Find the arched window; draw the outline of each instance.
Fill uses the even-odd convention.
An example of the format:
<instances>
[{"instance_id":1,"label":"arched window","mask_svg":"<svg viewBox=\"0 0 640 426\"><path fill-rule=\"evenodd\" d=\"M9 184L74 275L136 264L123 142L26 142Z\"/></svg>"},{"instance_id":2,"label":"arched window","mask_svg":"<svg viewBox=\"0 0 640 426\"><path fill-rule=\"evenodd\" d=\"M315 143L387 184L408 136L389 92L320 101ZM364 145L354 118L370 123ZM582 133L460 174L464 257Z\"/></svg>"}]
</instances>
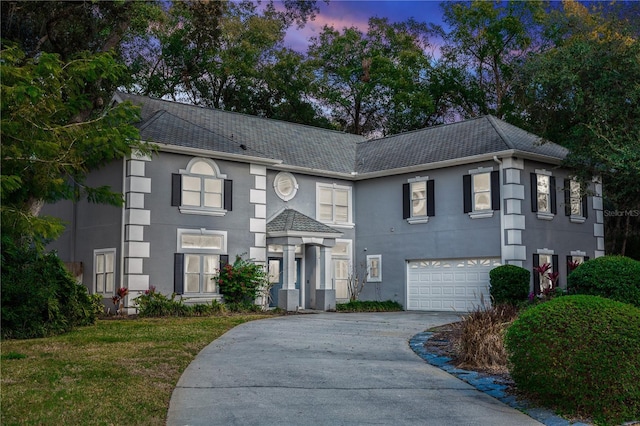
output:
<instances>
[{"instance_id":1,"label":"arched window","mask_svg":"<svg viewBox=\"0 0 640 426\"><path fill-rule=\"evenodd\" d=\"M216 215L222 215L231 210L231 191L232 185L230 180L226 180L226 175L221 174L217 164L210 159L202 158L194 158L188 164L186 168L173 177L172 200L172 205L179 206L181 213Z\"/></svg>"}]
</instances>

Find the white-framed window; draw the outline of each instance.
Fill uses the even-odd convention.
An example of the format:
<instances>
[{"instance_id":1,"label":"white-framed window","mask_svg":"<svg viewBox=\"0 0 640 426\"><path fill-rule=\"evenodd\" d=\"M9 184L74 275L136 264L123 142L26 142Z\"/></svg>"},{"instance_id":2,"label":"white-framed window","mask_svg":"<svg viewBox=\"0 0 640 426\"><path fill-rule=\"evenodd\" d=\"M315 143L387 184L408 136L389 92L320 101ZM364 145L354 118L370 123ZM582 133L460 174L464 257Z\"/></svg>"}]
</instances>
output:
<instances>
[{"instance_id":1,"label":"white-framed window","mask_svg":"<svg viewBox=\"0 0 640 426\"><path fill-rule=\"evenodd\" d=\"M575 179L565 179L565 213L569 218L572 223L584 223L587 218L587 202L586 195L582 192L582 187L579 181Z\"/></svg>"},{"instance_id":2,"label":"white-framed window","mask_svg":"<svg viewBox=\"0 0 640 426\"><path fill-rule=\"evenodd\" d=\"M180 206L180 213L222 216L230 209L230 201L231 181L226 180L226 175L222 174L216 163L212 160L207 158L193 158L187 165L186 169L181 169L179 174L174 176L172 184L172 205Z\"/></svg>"},{"instance_id":3,"label":"white-framed window","mask_svg":"<svg viewBox=\"0 0 640 426\"><path fill-rule=\"evenodd\" d=\"M108 249L98 249L94 250L94 265L93 272L95 293L106 295L113 295L115 288L115 270L116 248L110 248Z\"/></svg>"},{"instance_id":4,"label":"white-framed window","mask_svg":"<svg viewBox=\"0 0 640 426\"><path fill-rule=\"evenodd\" d=\"M290 173L286 172L281 172L276 175L273 185L274 189L277 196L284 201L288 201L294 198L297 192L298 188L298 184L295 176Z\"/></svg>"},{"instance_id":5,"label":"white-framed window","mask_svg":"<svg viewBox=\"0 0 640 426\"><path fill-rule=\"evenodd\" d=\"M429 218L435 215L434 188L434 181L429 179L429 177L418 177L408 179L407 183L403 184L403 217L410 224L424 223L428 222Z\"/></svg>"},{"instance_id":6,"label":"white-framed window","mask_svg":"<svg viewBox=\"0 0 640 426\"><path fill-rule=\"evenodd\" d=\"M349 299L348 282L351 274L352 256L352 244L351 240L336 240L336 245L332 248L331 257L332 255L333 277L334 287L336 291L336 299Z\"/></svg>"},{"instance_id":7,"label":"white-framed window","mask_svg":"<svg viewBox=\"0 0 640 426\"><path fill-rule=\"evenodd\" d=\"M382 254L376 255L366 255L367 265L367 282L382 282Z\"/></svg>"},{"instance_id":8,"label":"white-framed window","mask_svg":"<svg viewBox=\"0 0 640 426\"><path fill-rule=\"evenodd\" d=\"M319 221L325 223L332 225L353 226L352 219L352 209L351 205L352 191L352 187L333 184L324 184L318 183L316 187L316 207L316 216Z\"/></svg>"},{"instance_id":9,"label":"white-framed window","mask_svg":"<svg viewBox=\"0 0 640 426\"><path fill-rule=\"evenodd\" d=\"M469 175L463 175L464 212L469 214L470 218L474 219L492 217L495 210L500 210L500 192L499 171L494 171L492 167L480 167L475 169L469 170Z\"/></svg>"},{"instance_id":10,"label":"white-framed window","mask_svg":"<svg viewBox=\"0 0 640 426\"><path fill-rule=\"evenodd\" d=\"M554 250L544 249L538 249L533 255L533 268L534 294L543 294L559 286L558 255L554 254Z\"/></svg>"},{"instance_id":11,"label":"white-framed window","mask_svg":"<svg viewBox=\"0 0 640 426\"><path fill-rule=\"evenodd\" d=\"M537 213L537 218L545 220L551 220L555 216L557 208L556 209L555 177L548 171L544 169L536 170L531 175L531 199L532 211Z\"/></svg>"},{"instance_id":12,"label":"white-framed window","mask_svg":"<svg viewBox=\"0 0 640 426\"><path fill-rule=\"evenodd\" d=\"M221 256L227 252L227 231L221 231L202 229L177 229L177 254L182 260L177 264L183 269L176 272L182 284L179 293L190 294L219 294L219 288L216 282L212 279L217 273L220 266Z\"/></svg>"}]
</instances>

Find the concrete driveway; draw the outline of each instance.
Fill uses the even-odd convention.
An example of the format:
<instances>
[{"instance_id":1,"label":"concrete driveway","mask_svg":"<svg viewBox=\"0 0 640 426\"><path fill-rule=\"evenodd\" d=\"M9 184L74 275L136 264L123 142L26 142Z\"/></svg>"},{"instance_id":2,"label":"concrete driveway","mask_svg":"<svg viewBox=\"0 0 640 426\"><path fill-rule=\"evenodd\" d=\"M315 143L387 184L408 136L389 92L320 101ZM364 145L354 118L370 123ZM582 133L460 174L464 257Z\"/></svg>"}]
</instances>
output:
<instances>
[{"instance_id":1,"label":"concrete driveway","mask_svg":"<svg viewBox=\"0 0 640 426\"><path fill-rule=\"evenodd\" d=\"M459 316L450 313L400 312L353 314L329 313L287 316L251 322L238 326L210 344L197 356L181 377L172 395L167 425L485 425L541 425L536 421L424 361L409 348L408 341L413 335L431 327L457 321Z\"/></svg>"}]
</instances>

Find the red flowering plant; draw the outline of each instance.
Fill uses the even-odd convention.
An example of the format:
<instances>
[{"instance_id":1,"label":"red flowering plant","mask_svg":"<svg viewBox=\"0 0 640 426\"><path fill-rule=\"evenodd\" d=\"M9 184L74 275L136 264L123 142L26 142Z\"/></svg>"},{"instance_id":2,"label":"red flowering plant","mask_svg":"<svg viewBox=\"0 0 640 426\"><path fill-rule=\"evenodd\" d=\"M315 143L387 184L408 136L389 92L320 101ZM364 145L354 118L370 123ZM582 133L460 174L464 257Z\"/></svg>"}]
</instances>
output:
<instances>
[{"instance_id":1,"label":"red flowering plant","mask_svg":"<svg viewBox=\"0 0 640 426\"><path fill-rule=\"evenodd\" d=\"M549 299L558 294L558 293L562 294L562 290L558 288L559 272L555 271L551 272L551 265L548 263L544 263L543 265L537 266L533 268L535 272L539 274L541 286L541 294L538 296L544 299Z\"/></svg>"},{"instance_id":2,"label":"red flowering plant","mask_svg":"<svg viewBox=\"0 0 640 426\"><path fill-rule=\"evenodd\" d=\"M246 306L253 305L262 287L268 284L268 275L264 267L249 260L244 259L240 256L237 256L233 264L228 263L223 266L213 278L218 285L221 294L223 295L225 303Z\"/></svg>"},{"instance_id":3,"label":"red flowering plant","mask_svg":"<svg viewBox=\"0 0 640 426\"><path fill-rule=\"evenodd\" d=\"M128 295L129 291L128 288L121 287L116 290L116 295L112 297L112 300L116 308L116 312L120 314L123 314L124 308L124 298Z\"/></svg>"},{"instance_id":4,"label":"red flowering plant","mask_svg":"<svg viewBox=\"0 0 640 426\"><path fill-rule=\"evenodd\" d=\"M572 261L568 261L568 267L569 273L573 272L582 262L578 260L570 260Z\"/></svg>"}]
</instances>

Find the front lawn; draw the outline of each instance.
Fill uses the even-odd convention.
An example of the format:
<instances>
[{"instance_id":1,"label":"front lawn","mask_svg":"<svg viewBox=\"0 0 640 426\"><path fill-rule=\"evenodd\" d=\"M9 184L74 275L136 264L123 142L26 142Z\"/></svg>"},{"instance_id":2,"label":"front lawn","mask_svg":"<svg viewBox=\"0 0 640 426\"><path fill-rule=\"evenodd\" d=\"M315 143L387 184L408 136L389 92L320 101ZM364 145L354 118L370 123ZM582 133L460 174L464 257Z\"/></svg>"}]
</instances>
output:
<instances>
[{"instance_id":1,"label":"front lawn","mask_svg":"<svg viewBox=\"0 0 640 426\"><path fill-rule=\"evenodd\" d=\"M153 318L129 320L99 320L95 326L83 327L64 335L49 338L1 341L0 385L1 425L32 424L79 424L86 425L109 424L164 425L171 394L181 374L197 354L209 343L240 323L270 316L261 314L181 318Z\"/></svg>"}]
</instances>

